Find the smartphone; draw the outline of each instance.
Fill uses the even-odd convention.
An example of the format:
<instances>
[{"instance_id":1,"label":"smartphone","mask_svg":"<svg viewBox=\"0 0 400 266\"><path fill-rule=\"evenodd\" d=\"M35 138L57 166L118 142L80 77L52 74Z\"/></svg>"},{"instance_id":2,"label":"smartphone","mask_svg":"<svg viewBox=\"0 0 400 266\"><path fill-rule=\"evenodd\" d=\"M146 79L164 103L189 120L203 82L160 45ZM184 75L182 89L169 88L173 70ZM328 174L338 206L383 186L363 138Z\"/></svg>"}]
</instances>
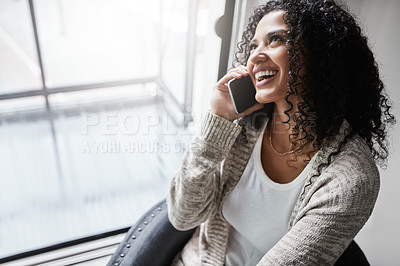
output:
<instances>
[{"instance_id":1,"label":"smartphone","mask_svg":"<svg viewBox=\"0 0 400 266\"><path fill-rule=\"evenodd\" d=\"M230 95L235 109L236 113L240 114L257 103L256 99L255 101L256 90L252 81L249 75L243 77L239 79L233 79L228 82L228 86Z\"/></svg>"}]
</instances>

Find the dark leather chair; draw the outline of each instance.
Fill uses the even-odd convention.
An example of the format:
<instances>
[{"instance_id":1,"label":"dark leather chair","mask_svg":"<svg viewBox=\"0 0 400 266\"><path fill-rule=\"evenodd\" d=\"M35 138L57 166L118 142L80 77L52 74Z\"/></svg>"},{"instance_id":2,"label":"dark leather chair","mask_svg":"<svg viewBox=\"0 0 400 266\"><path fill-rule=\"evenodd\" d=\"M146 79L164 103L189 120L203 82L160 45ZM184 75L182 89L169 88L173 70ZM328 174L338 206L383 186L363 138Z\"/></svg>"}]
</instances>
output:
<instances>
[{"instance_id":1,"label":"dark leather chair","mask_svg":"<svg viewBox=\"0 0 400 266\"><path fill-rule=\"evenodd\" d=\"M187 231L179 231L175 229L169 221L167 210L166 201L162 200L145 213L139 220L127 233L124 240L120 244L107 265L108 266L165 266L170 265L173 259L183 247L193 234L195 229ZM360 248L353 240L335 264L335 266L365 266L370 265Z\"/></svg>"},{"instance_id":2,"label":"dark leather chair","mask_svg":"<svg viewBox=\"0 0 400 266\"><path fill-rule=\"evenodd\" d=\"M184 246L196 229L185 231L179 231L175 229L169 221L168 216L166 201L163 200L156 204L139 219L139 220L127 233L124 240L120 244L107 265L108 266L163 266L170 265L173 259Z\"/></svg>"}]
</instances>

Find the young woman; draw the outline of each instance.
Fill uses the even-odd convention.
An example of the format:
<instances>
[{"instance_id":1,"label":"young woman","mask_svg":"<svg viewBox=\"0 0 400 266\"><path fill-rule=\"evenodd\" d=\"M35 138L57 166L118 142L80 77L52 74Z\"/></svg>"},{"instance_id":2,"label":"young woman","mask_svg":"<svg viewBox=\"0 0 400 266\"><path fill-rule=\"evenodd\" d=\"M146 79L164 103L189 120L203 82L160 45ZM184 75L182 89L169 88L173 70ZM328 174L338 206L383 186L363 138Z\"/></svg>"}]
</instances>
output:
<instances>
[{"instance_id":1,"label":"young woman","mask_svg":"<svg viewBox=\"0 0 400 266\"><path fill-rule=\"evenodd\" d=\"M215 86L211 102L211 108L203 124L201 133L195 137L186 152L181 167L173 178L167 199L170 222L180 231L198 227L195 234L174 261L176 265L333 265L369 218L378 194L380 181L376 163L384 164L387 157L386 127L394 121L372 52L353 17L341 7L329 0L279 0L268 2L255 10L243 35L236 61L241 65L229 71ZM257 104L240 115L235 114L227 86L227 81L247 75L251 77L256 89Z\"/></svg>"}]
</instances>

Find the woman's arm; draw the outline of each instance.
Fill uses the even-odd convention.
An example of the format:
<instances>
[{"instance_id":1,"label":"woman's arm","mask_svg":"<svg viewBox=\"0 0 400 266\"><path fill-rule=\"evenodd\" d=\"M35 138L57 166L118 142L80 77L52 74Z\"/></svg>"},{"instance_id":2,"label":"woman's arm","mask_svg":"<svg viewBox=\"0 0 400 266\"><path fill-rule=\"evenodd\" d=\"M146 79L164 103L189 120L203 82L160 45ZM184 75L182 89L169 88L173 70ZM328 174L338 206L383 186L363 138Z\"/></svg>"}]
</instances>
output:
<instances>
[{"instance_id":1,"label":"woman's arm","mask_svg":"<svg viewBox=\"0 0 400 266\"><path fill-rule=\"evenodd\" d=\"M218 201L222 186L222 182L220 178L219 167L222 161L227 157L228 153L241 130L241 127L232 122L241 116L247 115L262 108L264 104L256 104L248 109L240 115L235 113L227 83L234 78L238 79L248 75L246 66L239 66L228 71L214 86L211 101L211 109L203 123L201 134L195 137L185 153L181 167L173 178L167 199L170 222L178 229L183 230L192 229L207 220L214 211Z\"/></svg>"},{"instance_id":2,"label":"woman's arm","mask_svg":"<svg viewBox=\"0 0 400 266\"><path fill-rule=\"evenodd\" d=\"M222 161L227 157L228 153L241 130L241 127L230 121L213 114L208 113L204 121L200 134L194 137L191 144L186 151L180 168L173 178L167 198L168 210L169 218L174 227L180 230L188 230L197 226L209 218L211 214L215 211L217 203L222 187L222 182L220 178L219 167Z\"/></svg>"}]
</instances>

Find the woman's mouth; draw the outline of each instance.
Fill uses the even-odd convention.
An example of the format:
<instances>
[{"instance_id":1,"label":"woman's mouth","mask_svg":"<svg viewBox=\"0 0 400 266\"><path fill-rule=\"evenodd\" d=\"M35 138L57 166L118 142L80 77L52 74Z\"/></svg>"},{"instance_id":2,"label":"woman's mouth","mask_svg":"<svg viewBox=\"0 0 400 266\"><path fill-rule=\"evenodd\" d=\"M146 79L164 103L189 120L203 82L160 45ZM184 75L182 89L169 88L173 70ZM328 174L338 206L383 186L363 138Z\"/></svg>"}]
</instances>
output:
<instances>
[{"instance_id":1,"label":"woman's mouth","mask_svg":"<svg viewBox=\"0 0 400 266\"><path fill-rule=\"evenodd\" d=\"M257 82L261 82L265 80L268 80L276 76L278 72L277 70L268 70L266 71L260 71L255 74L255 78Z\"/></svg>"}]
</instances>

